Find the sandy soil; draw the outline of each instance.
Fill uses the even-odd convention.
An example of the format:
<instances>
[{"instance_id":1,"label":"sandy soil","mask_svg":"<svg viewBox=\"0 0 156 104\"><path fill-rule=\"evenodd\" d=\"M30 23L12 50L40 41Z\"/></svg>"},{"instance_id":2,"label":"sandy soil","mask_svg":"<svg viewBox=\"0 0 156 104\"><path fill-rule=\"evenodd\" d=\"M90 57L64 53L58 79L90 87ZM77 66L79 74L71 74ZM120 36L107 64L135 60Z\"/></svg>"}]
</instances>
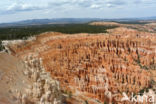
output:
<instances>
[{"instance_id":1,"label":"sandy soil","mask_svg":"<svg viewBox=\"0 0 156 104\"><path fill-rule=\"evenodd\" d=\"M21 90L21 91L30 84L30 83L26 77L23 73L22 70L24 70L24 66L17 58L6 53L0 53L0 84L1 82L0 89L0 104L17 104L16 100L18 100L14 97L15 95L16 89Z\"/></svg>"}]
</instances>

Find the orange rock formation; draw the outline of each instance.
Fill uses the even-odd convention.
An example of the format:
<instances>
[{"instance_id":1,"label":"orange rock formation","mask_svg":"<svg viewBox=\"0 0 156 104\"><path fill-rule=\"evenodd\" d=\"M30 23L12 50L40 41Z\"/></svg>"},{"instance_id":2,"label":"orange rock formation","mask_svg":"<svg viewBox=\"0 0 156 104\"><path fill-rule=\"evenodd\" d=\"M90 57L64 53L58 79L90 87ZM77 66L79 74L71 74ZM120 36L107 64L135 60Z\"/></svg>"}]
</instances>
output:
<instances>
[{"instance_id":1,"label":"orange rock formation","mask_svg":"<svg viewBox=\"0 0 156 104\"><path fill-rule=\"evenodd\" d=\"M146 69L150 69L152 65L154 65L156 61L155 53L156 45L156 35L148 33L135 31L130 29L124 29L116 29L112 30L109 34L99 34L95 35L91 34L80 34L72 35L57 33L47 33L37 36L35 40L25 41L19 44L17 43L13 45L7 45L13 55L17 56L24 60L24 57L30 54L36 54L43 60L43 64L45 69L50 72L52 77L60 82L61 86L64 91L71 91L74 97L75 97L87 100L92 104L96 104L97 99L101 102L116 102L120 103L120 99L122 96L122 92L126 92L127 94L131 94L132 92L137 93L141 90L150 86L151 80L149 71Z\"/></svg>"}]
</instances>

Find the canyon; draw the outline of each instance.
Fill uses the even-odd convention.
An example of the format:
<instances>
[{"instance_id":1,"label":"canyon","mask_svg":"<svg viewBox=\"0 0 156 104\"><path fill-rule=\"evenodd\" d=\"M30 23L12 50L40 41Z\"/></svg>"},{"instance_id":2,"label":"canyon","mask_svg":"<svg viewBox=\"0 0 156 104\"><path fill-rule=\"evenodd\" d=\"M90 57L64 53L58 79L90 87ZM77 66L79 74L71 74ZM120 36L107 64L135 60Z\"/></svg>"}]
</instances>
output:
<instances>
[{"instance_id":1,"label":"canyon","mask_svg":"<svg viewBox=\"0 0 156 104\"><path fill-rule=\"evenodd\" d=\"M107 33L91 34L86 33L72 34L65 34L57 32L48 32L32 37L27 40L3 41L2 43L5 48L4 51L17 58L24 63L24 68L23 72L27 78L32 80L29 88L25 88L24 90L27 90L24 96L32 101L39 102L34 104L63 104L63 96L69 96L65 98L67 104L100 104L104 103L113 104L111 103L120 104L133 104L133 102L127 101L122 101L123 93L124 91L129 96L133 93L138 94L142 90L146 93L148 93L147 89L151 91L148 92L155 95L156 67L156 33L152 32L141 31L125 27L118 27L114 29L109 29ZM36 91L33 91L34 86L36 86L37 84ZM20 104L30 104L25 102ZM113 23L111 25L119 25ZM54 101L55 98L55 102L51 103L50 102ZM95 23L91 25L96 25Z\"/></svg>"}]
</instances>

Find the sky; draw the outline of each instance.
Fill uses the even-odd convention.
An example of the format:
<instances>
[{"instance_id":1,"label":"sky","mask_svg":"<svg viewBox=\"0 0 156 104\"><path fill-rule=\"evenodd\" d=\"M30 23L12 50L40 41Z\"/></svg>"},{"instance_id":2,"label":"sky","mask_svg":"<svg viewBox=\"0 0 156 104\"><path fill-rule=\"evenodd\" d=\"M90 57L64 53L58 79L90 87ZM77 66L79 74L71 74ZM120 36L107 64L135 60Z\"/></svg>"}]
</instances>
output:
<instances>
[{"instance_id":1,"label":"sky","mask_svg":"<svg viewBox=\"0 0 156 104\"><path fill-rule=\"evenodd\" d=\"M32 19L43 19L62 18L103 18L107 19L114 18L124 18L143 17L147 17L156 16L156 0L0 0L0 23L5 23L17 21Z\"/></svg>"}]
</instances>

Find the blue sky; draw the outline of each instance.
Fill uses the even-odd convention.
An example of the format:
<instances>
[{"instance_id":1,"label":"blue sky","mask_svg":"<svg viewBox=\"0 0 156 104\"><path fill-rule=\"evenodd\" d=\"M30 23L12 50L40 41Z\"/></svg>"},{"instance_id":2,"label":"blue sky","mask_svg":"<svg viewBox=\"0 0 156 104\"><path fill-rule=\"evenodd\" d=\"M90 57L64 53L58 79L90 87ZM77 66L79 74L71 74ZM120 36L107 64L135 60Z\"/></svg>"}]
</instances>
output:
<instances>
[{"instance_id":1,"label":"blue sky","mask_svg":"<svg viewBox=\"0 0 156 104\"><path fill-rule=\"evenodd\" d=\"M0 23L18 21L30 19L41 19L50 18L48 19L55 18L104 18L112 18L139 17L145 17L156 16L156 0L1 0L0 3Z\"/></svg>"}]
</instances>

